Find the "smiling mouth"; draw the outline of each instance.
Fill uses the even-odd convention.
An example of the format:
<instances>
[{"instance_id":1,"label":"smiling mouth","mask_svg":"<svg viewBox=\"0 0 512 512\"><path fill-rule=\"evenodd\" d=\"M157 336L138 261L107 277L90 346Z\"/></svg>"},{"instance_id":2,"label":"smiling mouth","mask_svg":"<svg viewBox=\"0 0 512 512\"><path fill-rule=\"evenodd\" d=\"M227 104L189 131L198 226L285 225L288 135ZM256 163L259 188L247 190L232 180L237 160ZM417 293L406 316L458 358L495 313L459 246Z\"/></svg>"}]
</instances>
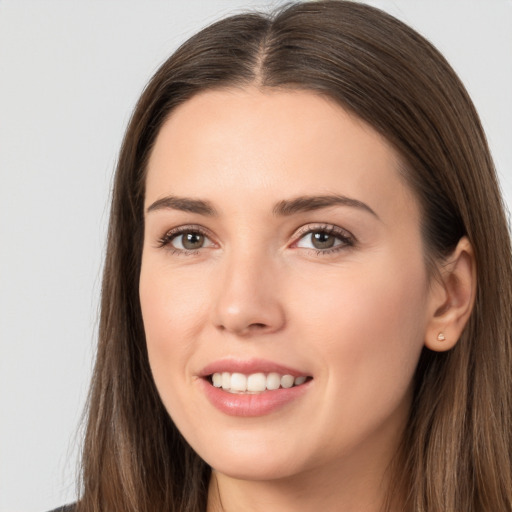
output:
<instances>
[{"instance_id":1,"label":"smiling mouth","mask_svg":"<svg viewBox=\"0 0 512 512\"><path fill-rule=\"evenodd\" d=\"M288 374L280 374L275 372L267 373L254 373L250 374L223 372L216 372L206 377L206 380L213 386L227 392L235 394L257 394L280 389L287 389L300 386L313 378L309 376L301 376L295 377Z\"/></svg>"}]
</instances>

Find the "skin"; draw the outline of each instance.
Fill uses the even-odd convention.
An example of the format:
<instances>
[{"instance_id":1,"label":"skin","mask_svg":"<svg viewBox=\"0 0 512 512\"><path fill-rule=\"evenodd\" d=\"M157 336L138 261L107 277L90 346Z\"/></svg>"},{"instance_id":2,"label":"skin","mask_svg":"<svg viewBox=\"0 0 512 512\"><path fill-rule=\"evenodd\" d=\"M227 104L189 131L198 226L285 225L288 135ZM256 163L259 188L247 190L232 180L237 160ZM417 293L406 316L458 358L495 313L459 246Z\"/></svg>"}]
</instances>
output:
<instances>
[{"instance_id":1,"label":"skin","mask_svg":"<svg viewBox=\"0 0 512 512\"><path fill-rule=\"evenodd\" d=\"M145 234L140 282L140 297L151 369L164 405L191 447L214 469L210 488L209 511L261 510L300 511L337 510L373 512L380 510L388 481L386 470L395 452L410 409L412 376L425 342L437 351L452 347L469 314L474 296L472 254L468 241L462 242L451 260L443 282L431 282L425 266L418 201L399 174L400 158L381 135L333 102L308 91L275 91L250 88L202 92L176 109L162 127L149 160L145 204ZM206 399L199 374L207 364L228 357L239 359L263 358L295 368L312 378L305 393L271 414L248 418L225 415ZM276 204L303 196L335 195L357 200L367 206L336 205L284 215L274 214ZM171 195L206 201L217 211L215 215L150 205ZM335 250L316 249L306 231L322 232L334 226L344 236L335 239ZM184 225L191 233L200 228L206 235L202 247L192 250L183 249L181 236L165 235ZM435 339L440 330L446 334L444 345Z\"/></svg>"}]
</instances>

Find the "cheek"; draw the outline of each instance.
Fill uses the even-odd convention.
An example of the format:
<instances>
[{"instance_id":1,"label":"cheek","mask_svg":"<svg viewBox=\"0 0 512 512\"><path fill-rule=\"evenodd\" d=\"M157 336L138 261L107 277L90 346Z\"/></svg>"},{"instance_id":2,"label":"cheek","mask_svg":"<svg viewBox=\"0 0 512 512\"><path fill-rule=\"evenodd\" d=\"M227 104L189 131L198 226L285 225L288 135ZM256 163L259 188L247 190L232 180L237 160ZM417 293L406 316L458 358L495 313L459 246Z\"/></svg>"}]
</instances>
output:
<instances>
[{"instance_id":1,"label":"cheek","mask_svg":"<svg viewBox=\"0 0 512 512\"><path fill-rule=\"evenodd\" d=\"M205 318L202 313L207 305L207 287L203 279L173 279L175 271L150 262L146 265L142 265L139 289L141 306L148 348L160 351L174 351L179 347L180 343L170 343L170 340L178 340L186 345L188 339L193 339L199 330L201 325L200 319Z\"/></svg>"},{"instance_id":2,"label":"cheek","mask_svg":"<svg viewBox=\"0 0 512 512\"><path fill-rule=\"evenodd\" d=\"M164 268L156 262L149 262L142 266L139 288L140 300L150 366L157 388L168 411L175 409L174 401L178 398L184 382L190 380L189 363L191 357L195 352L200 325L199 316L204 304L205 288L195 280L172 280L173 273L170 269Z\"/></svg>"},{"instance_id":3,"label":"cheek","mask_svg":"<svg viewBox=\"0 0 512 512\"><path fill-rule=\"evenodd\" d=\"M336 274L310 276L311 283L303 283L303 288L314 291L304 295L306 303L302 304L304 312L301 330L314 346L317 360L326 367L330 382L338 388L348 388L359 390L351 395L367 394L371 401L373 393L386 390L396 399L405 392L411 381L424 341L426 301L426 280L424 268L421 262L415 265L390 258L358 270L356 265L351 266L350 271L340 268Z\"/></svg>"},{"instance_id":4,"label":"cheek","mask_svg":"<svg viewBox=\"0 0 512 512\"><path fill-rule=\"evenodd\" d=\"M423 333L425 318L425 295L421 290L423 273L422 266L403 268L395 274L389 265L376 265L359 272L353 270L345 272L340 268L337 276L310 276L312 283L303 283L316 293L304 294L307 298L301 307L305 314L294 317L304 318L295 336L302 340L299 350L308 351L311 360L315 362L315 373L318 387L323 390L323 403L318 405L316 420L318 436L324 440L318 450L318 457L333 450L332 440L338 440L342 447L353 446L362 439L378 438L380 432L388 432L392 438L408 417L414 372L423 346Z\"/></svg>"}]
</instances>

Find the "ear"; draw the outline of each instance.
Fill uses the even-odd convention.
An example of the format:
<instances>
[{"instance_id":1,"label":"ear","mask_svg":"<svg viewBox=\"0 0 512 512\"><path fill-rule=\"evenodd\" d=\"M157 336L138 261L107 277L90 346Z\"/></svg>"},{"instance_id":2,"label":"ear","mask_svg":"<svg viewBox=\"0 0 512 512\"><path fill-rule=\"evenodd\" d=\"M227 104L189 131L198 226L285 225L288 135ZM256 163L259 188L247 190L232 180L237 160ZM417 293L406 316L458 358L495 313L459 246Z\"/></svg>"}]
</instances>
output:
<instances>
[{"instance_id":1,"label":"ear","mask_svg":"<svg viewBox=\"0 0 512 512\"><path fill-rule=\"evenodd\" d=\"M453 348L459 339L472 311L476 294L476 265L473 248L467 237L462 237L452 254L439 266L439 278L432 280L428 311L429 316L425 336L425 344L427 348L436 351L445 351Z\"/></svg>"}]
</instances>

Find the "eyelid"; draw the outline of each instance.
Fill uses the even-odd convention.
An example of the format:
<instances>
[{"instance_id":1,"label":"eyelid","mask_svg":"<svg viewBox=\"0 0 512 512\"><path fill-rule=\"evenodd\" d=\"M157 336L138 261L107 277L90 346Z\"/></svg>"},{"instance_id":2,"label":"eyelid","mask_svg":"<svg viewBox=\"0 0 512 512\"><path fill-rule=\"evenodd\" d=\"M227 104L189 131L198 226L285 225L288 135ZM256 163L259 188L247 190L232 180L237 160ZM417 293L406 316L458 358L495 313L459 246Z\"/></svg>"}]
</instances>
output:
<instances>
[{"instance_id":1,"label":"eyelid","mask_svg":"<svg viewBox=\"0 0 512 512\"><path fill-rule=\"evenodd\" d=\"M192 224L188 224L175 227L166 231L157 241L157 248L167 248L175 253L194 254L203 249L218 245L214 240L213 236L209 230L200 225ZM330 248L323 249L309 248L303 248L307 250L312 250L319 254L326 254L339 251L354 246L357 240L349 231L336 225L324 223L309 223L296 230L292 236L291 248L301 248L296 246L306 235L317 232L324 232L338 237L343 242ZM172 240L182 234L195 232L200 234L209 240L211 245L193 250L179 249L171 246Z\"/></svg>"},{"instance_id":2,"label":"eyelid","mask_svg":"<svg viewBox=\"0 0 512 512\"><path fill-rule=\"evenodd\" d=\"M336 225L323 223L320 224L316 223L309 223L298 229L292 236L293 240L291 247L294 248L302 248L297 245L306 235L317 232L324 232L337 237L343 241L342 243L327 249L305 248L304 249L309 249L314 251L319 254L326 254L339 251L355 245L357 241L356 237L349 231Z\"/></svg>"},{"instance_id":3,"label":"eyelid","mask_svg":"<svg viewBox=\"0 0 512 512\"><path fill-rule=\"evenodd\" d=\"M314 232L320 232L320 231L339 235L343 237L348 238L355 240L355 238L353 234L347 230L333 224L321 223L309 223L296 230L292 236L293 239L298 239L309 233Z\"/></svg>"},{"instance_id":4,"label":"eyelid","mask_svg":"<svg viewBox=\"0 0 512 512\"><path fill-rule=\"evenodd\" d=\"M214 245L216 245L211 234L209 230L199 225L192 224L188 224L175 227L168 230L157 240L157 248L162 248L170 246L172 240L182 234L189 233L198 233L202 235L210 241ZM200 249L194 250L182 250L172 247L173 252L195 253Z\"/></svg>"}]
</instances>

